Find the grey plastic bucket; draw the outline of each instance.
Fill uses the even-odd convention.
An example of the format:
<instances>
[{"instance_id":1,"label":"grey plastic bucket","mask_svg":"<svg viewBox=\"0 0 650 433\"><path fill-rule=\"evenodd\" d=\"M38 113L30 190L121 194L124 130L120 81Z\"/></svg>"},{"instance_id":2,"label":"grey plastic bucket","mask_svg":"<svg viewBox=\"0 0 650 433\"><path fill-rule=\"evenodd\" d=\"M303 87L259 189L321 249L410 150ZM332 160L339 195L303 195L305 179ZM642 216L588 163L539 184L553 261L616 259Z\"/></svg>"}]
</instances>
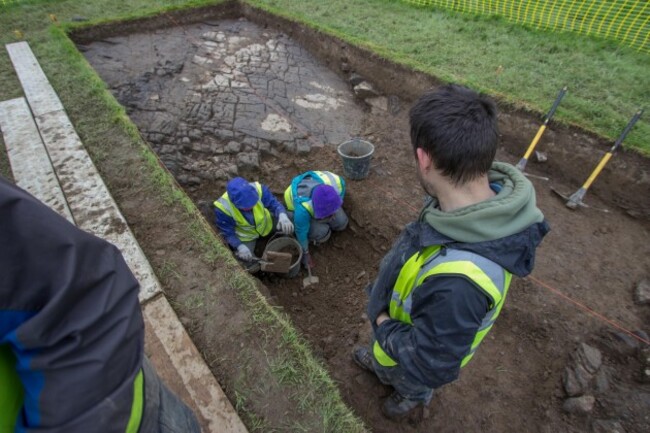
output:
<instances>
[{"instance_id":1,"label":"grey plastic bucket","mask_svg":"<svg viewBox=\"0 0 650 433\"><path fill-rule=\"evenodd\" d=\"M302 248L299 243L295 238L287 236L283 236L279 237L275 237L268 242L264 250L264 254L268 251L279 252L290 252L294 255L296 255L296 259L292 263L288 271L285 275L290 278L296 277L299 274L302 256Z\"/></svg>"},{"instance_id":2,"label":"grey plastic bucket","mask_svg":"<svg viewBox=\"0 0 650 433\"><path fill-rule=\"evenodd\" d=\"M369 172L370 164L374 150L374 146L369 142L356 137L340 144L337 150L342 159L344 172L346 177L353 180L360 180L366 178Z\"/></svg>"}]
</instances>

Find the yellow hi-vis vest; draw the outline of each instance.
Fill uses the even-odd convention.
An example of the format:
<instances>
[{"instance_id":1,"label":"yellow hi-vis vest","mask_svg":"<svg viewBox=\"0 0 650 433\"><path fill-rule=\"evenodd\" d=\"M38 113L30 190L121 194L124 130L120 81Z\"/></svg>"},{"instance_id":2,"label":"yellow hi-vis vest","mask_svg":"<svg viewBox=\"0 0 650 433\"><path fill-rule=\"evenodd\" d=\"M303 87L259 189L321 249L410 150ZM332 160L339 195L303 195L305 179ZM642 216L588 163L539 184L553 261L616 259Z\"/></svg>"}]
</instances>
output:
<instances>
[{"instance_id":1,"label":"yellow hi-vis vest","mask_svg":"<svg viewBox=\"0 0 650 433\"><path fill-rule=\"evenodd\" d=\"M430 246L410 257L403 266L394 286L389 307L389 316L393 319L412 325L411 315L413 291L427 278L434 275L457 275L468 279L478 286L490 299L489 310L483 320L477 332L469 350L461 362L461 367L465 366L473 356L479 345L491 328L502 308L513 275L491 260L471 252L445 248L444 254L441 254L441 246ZM380 365L387 367L398 365L382 348L376 340L373 347L373 354Z\"/></svg>"},{"instance_id":2,"label":"yellow hi-vis vest","mask_svg":"<svg viewBox=\"0 0 650 433\"><path fill-rule=\"evenodd\" d=\"M261 236L266 236L272 231L272 218L268 209L266 209L261 201L262 195L262 185L258 182L250 182L258 191L259 199L252 209L255 225L251 225L242 214L240 210L230 201L227 191L217 200L213 204L224 213L234 219L236 224L235 228L235 232L238 238L243 242L249 242L254 240Z\"/></svg>"},{"instance_id":3,"label":"yellow hi-vis vest","mask_svg":"<svg viewBox=\"0 0 650 433\"><path fill-rule=\"evenodd\" d=\"M326 171L313 171L324 184L334 187L338 194L341 195L343 188L341 177L333 173ZM294 198L292 189L293 183L285 190L284 197L286 206L289 211L295 211ZM310 199L301 203L313 218L314 215L312 199Z\"/></svg>"}]
</instances>

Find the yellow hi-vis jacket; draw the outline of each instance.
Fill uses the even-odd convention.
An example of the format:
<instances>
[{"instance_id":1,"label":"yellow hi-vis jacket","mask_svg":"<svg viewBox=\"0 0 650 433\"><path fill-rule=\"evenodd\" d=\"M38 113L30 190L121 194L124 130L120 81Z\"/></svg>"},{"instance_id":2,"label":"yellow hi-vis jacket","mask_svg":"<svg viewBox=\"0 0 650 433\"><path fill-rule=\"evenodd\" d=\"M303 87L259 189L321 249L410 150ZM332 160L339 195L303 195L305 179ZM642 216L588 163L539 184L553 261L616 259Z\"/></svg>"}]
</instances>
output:
<instances>
[{"instance_id":1,"label":"yellow hi-vis jacket","mask_svg":"<svg viewBox=\"0 0 650 433\"><path fill-rule=\"evenodd\" d=\"M461 363L461 367L465 366L473 356L479 345L491 328L502 308L513 275L497 264L477 254L471 252L446 248L442 255L440 245L434 245L412 255L402 267L392 291L392 295L389 307L389 316L393 319L412 325L411 312L413 292L430 276L437 275L457 275L468 279L478 286L487 296L490 300L489 309L478 330L468 352L464 357ZM373 354L380 365L387 367L394 366L398 363L390 357L382 348L376 340L373 347Z\"/></svg>"},{"instance_id":2,"label":"yellow hi-vis jacket","mask_svg":"<svg viewBox=\"0 0 650 433\"><path fill-rule=\"evenodd\" d=\"M342 197L345 190L345 184L341 177L333 173L326 171L310 171L300 177L295 179L289 187L285 191L284 196L285 202L289 211L294 211L297 204L300 203L309 213L313 218L314 216L313 204L310 197L296 197L298 185L304 176L308 174L314 176L316 181L320 180L324 184L334 187L338 194Z\"/></svg>"},{"instance_id":3,"label":"yellow hi-vis jacket","mask_svg":"<svg viewBox=\"0 0 650 433\"><path fill-rule=\"evenodd\" d=\"M267 235L271 232L273 222L269 210L265 208L261 200L263 192L260 182L251 182L258 192L259 199L252 209L255 224L253 225L248 222L241 212L230 200L227 191L217 200L213 204L225 214L233 218L236 224L235 231L238 238L243 242L249 242Z\"/></svg>"}]
</instances>

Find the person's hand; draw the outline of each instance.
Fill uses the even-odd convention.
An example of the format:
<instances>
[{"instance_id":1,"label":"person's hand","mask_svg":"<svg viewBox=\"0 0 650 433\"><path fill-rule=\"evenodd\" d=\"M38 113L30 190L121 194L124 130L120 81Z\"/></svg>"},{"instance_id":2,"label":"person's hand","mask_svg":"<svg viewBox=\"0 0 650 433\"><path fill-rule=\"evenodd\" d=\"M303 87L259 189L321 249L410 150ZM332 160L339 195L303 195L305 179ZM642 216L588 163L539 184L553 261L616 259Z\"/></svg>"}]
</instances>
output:
<instances>
[{"instance_id":1,"label":"person's hand","mask_svg":"<svg viewBox=\"0 0 650 433\"><path fill-rule=\"evenodd\" d=\"M384 311L385 312L380 313L377 318L376 321L376 325L379 326L385 321L388 320L390 320L390 316Z\"/></svg>"},{"instance_id":2,"label":"person's hand","mask_svg":"<svg viewBox=\"0 0 650 433\"><path fill-rule=\"evenodd\" d=\"M241 244L237 247L236 256L238 257L244 261L251 261L253 258L252 252L250 250L246 245L242 244Z\"/></svg>"},{"instance_id":3,"label":"person's hand","mask_svg":"<svg viewBox=\"0 0 650 433\"><path fill-rule=\"evenodd\" d=\"M286 235L289 235L293 233L294 229L294 227L292 223L288 217L286 213L281 213L278 219L277 230Z\"/></svg>"},{"instance_id":4,"label":"person's hand","mask_svg":"<svg viewBox=\"0 0 650 433\"><path fill-rule=\"evenodd\" d=\"M305 268L314 268L315 264L309 252L304 250L302 258L302 263Z\"/></svg>"}]
</instances>

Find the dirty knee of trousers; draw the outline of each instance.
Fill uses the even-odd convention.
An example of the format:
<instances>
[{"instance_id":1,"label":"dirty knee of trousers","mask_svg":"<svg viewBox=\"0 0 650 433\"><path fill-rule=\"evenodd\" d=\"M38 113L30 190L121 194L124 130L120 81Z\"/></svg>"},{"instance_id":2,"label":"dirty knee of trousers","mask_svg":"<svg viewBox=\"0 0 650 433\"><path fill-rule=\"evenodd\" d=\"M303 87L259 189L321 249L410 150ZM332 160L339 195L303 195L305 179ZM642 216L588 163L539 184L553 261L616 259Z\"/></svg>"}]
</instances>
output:
<instances>
[{"instance_id":1,"label":"dirty knee of trousers","mask_svg":"<svg viewBox=\"0 0 650 433\"><path fill-rule=\"evenodd\" d=\"M309 241L315 245L321 244L325 242L330 238L331 234L331 230L329 226L325 223L316 220L312 220L310 227L308 238L309 238Z\"/></svg>"},{"instance_id":2,"label":"dirty knee of trousers","mask_svg":"<svg viewBox=\"0 0 650 433\"><path fill-rule=\"evenodd\" d=\"M349 221L348 217L342 209L339 209L333 216L329 222L329 227L334 231L342 231L346 229L348 225Z\"/></svg>"},{"instance_id":3,"label":"dirty knee of trousers","mask_svg":"<svg viewBox=\"0 0 650 433\"><path fill-rule=\"evenodd\" d=\"M326 242L331 236L331 230L328 230L323 236L316 238L310 238L310 240L314 246L320 245Z\"/></svg>"},{"instance_id":4,"label":"dirty knee of trousers","mask_svg":"<svg viewBox=\"0 0 650 433\"><path fill-rule=\"evenodd\" d=\"M376 375L383 384L392 386L399 394L408 399L421 402L427 405L431 402L434 391L432 388L409 379L406 374L403 368L399 365L391 367L386 367L379 364L373 355L373 361L374 371Z\"/></svg>"}]
</instances>

